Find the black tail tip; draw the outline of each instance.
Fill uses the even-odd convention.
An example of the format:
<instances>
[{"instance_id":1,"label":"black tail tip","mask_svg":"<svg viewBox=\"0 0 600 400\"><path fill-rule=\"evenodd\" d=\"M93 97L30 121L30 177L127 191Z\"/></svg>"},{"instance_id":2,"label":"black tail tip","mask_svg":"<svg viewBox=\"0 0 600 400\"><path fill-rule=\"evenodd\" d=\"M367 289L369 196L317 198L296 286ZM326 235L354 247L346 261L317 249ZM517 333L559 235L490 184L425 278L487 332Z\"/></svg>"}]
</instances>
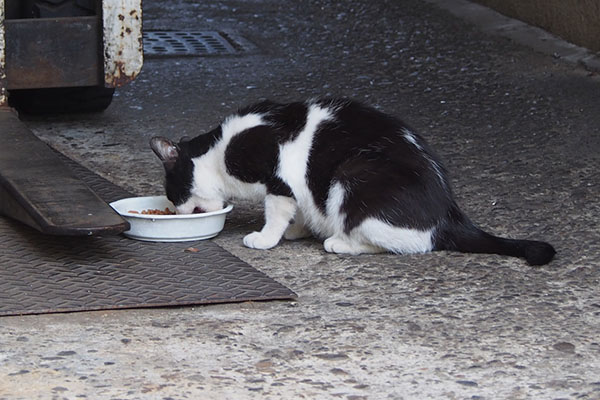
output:
<instances>
[{"instance_id":1,"label":"black tail tip","mask_svg":"<svg viewBox=\"0 0 600 400\"><path fill-rule=\"evenodd\" d=\"M553 258L556 253L555 249L548 243L535 241L531 241L528 245L525 250L525 258L528 264L537 266L546 264L550 262Z\"/></svg>"}]
</instances>

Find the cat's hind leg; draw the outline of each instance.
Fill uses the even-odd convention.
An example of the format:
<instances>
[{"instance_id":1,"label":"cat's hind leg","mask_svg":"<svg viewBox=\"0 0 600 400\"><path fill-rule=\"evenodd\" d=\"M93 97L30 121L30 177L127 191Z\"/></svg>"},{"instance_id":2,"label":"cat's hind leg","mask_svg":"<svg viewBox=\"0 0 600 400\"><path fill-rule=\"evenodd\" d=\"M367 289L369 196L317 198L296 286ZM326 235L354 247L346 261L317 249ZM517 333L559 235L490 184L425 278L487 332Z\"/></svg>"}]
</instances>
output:
<instances>
[{"instance_id":1,"label":"cat's hind leg","mask_svg":"<svg viewBox=\"0 0 600 400\"><path fill-rule=\"evenodd\" d=\"M337 224L333 224L334 234L325 244L328 251L356 254L374 249L383 249L390 252L402 254L423 253L433 250L433 238L435 223L444 216L447 194L434 167L422 169L401 158L395 160L388 154L391 161L381 155L367 152L361 156L350 159L339 167L337 173L338 183L332 186L328 200L328 213Z\"/></svg>"},{"instance_id":2,"label":"cat's hind leg","mask_svg":"<svg viewBox=\"0 0 600 400\"><path fill-rule=\"evenodd\" d=\"M343 233L337 233L325 240L324 247L327 252L356 255L359 254L369 254L387 252L403 254L420 253L431 251L433 247L431 230L424 230L410 229L391 226L384 222L374 218L367 218L358 226L352 230L349 234Z\"/></svg>"},{"instance_id":3,"label":"cat's hind leg","mask_svg":"<svg viewBox=\"0 0 600 400\"><path fill-rule=\"evenodd\" d=\"M428 229L422 230L393 226L376 218L367 218L351 232L355 240L366 243L372 246L383 248L390 252L402 254L424 253L433 250L433 229Z\"/></svg>"},{"instance_id":4,"label":"cat's hind leg","mask_svg":"<svg viewBox=\"0 0 600 400\"><path fill-rule=\"evenodd\" d=\"M265 198L265 224L260 232L254 232L245 236L243 240L244 245L251 248L260 249L268 249L277 245L293 217L296 211L296 203L294 199L285 196L267 195Z\"/></svg>"},{"instance_id":5,"label":"cat's hind leg","mask_svg":"<svg viewBox=\"0 0 600 400\"><path fill-rule=\"evenodd\" d=\"M284 238L288 240L294 240L306 238L312 236L312 232L306 227L304 217L300 209L298 209L294 218L294 220L287 228L284 233Z\"/></svg>"},{"instance_id":6,"label":"cat's hind leg","mask_svg":"<svg viewBox=\"0 0 600 400\"><path fill-rule=\"evenodd\" d=\"M328 217L328 224L331 229L329 233L331 236L326 239L323 244L326 251L331 253L356 255L359 254L368 254L385 252L385 249L372 244L361 235L356 232L345 232L345 223L346 215L341 209L345 201L347 194L347 189L339 182L334 182L331 186L328 195L326 206Z\"/></svg>"},{"instance_id":7,"label":"cat's hind leg","mask_svg":"<svg viewBox=\"0 0 600 400\"><path fill-rule=\"evenodd\" d=\"M328 252L332 253L356 255L361 254L372 254L386 252L387 250L381 247L369 243L356 240L351 238L346 235L334 235L324 241L324 249Z\"/></svg>"}]
</instances>

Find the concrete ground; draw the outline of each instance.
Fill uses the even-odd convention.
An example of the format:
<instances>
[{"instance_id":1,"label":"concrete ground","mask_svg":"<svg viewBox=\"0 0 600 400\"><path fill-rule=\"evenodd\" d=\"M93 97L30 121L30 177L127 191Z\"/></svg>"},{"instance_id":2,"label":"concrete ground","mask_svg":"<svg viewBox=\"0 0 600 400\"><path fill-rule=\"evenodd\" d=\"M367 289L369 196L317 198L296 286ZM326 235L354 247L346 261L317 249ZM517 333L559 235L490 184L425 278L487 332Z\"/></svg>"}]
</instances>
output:
<instances>
[{"instance_id":1,"label":"concrete ground","mask_svg":"<svg viewBox=\"0 0 600 400\"><path fill-rule=\"evenodd\" d=\"M428 1L224 0L213 2L144 0L145 29L230 30L257 45L255 50L238 56L191 58L147 59L141 77L120 91L104 114L27 118L26 122L40 138L114 182L140 194L161 193L162 167L147 145L150 136L192 136L211 128L236 107L264 98L285 101L323 95L350 96L402 117L425 136L445 161L460 203L475 222L498 234L547 240L559 250L555 261L543 267L530 267L520 259L442 252L415 256L371 255L350 257L327 254L316 240L283 243L268 252L243 248L242 235L262 225L261 207L238 203L217 243L299 294L298 302L244 303L201 307L97 312L0 318L0 399L462 399L600 399L600 129L600 77L573 63L538 52L471 24Z\"/></svg>"}]
</instances>

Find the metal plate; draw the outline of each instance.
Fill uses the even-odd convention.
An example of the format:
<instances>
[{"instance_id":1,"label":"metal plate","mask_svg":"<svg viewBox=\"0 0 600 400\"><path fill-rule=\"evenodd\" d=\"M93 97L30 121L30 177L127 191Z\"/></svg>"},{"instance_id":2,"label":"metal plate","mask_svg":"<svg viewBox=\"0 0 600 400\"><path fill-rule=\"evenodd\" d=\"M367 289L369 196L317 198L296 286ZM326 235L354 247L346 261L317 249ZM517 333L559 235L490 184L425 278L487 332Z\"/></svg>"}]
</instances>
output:
<instances>
[{"instance_id":1,"label":"metal plate","mask_svg":"<svg viewBox=\"0 0 600 400\"><path fill-rule=\"evenodd\" d=\"M190 305L263 300L296 299L295 293L229 253L211 241L179 243L150 243L128 239L122 236L61 237L44 235L18 222L2 217L0 225L0 316L113 309ZM104 199L110 201L132 195L71 161L74 172ZM196 248L197 252L185 251L190 247Z\"/></svg>"},{"instance_id":2,"label":"metal plate","mask_svg":"<svg viewBox=\"0 0 600 400\"><path fill-rule=\"evenodd\" d=\"M218 55L236 54L246 50L241 40L237 40L231 35L222 32L210 31L146 31L143 33L144 55L149 56L168 57Z\"/></svg>"}]
</instances>

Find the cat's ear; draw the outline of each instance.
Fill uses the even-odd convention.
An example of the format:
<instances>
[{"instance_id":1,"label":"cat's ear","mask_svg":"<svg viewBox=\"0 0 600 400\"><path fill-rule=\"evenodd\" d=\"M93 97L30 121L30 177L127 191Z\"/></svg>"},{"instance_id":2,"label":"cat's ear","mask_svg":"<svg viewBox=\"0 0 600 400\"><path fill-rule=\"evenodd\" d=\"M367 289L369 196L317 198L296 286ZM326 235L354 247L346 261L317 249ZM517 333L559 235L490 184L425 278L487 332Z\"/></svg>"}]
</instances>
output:
<instances>
[{"instance_id":1,"label":"cat's ear","mask_svg":"<svg viewBox=\"0 0 600 400\"><path fill-rule=\"evenodd\" d=\"M164 165L167 169L173 166L178 157L179 154L177 145L173 143L168 139L163 137L153 137L150 141L150 145L155 154L160 158Z\"/></svg>"}]
</instances>

